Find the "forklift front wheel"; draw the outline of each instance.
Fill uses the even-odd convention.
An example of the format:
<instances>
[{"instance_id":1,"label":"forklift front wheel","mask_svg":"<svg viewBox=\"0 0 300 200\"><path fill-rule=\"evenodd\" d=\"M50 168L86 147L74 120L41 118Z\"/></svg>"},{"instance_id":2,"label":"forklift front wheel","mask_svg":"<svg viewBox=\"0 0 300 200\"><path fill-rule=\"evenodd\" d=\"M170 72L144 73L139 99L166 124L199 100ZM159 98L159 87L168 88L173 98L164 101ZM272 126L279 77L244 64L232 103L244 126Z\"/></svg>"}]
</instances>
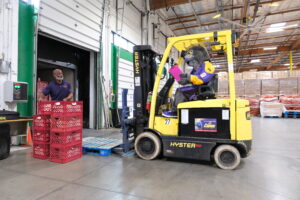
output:
<instances>
[{"instance_id":1,"label":"forklift front wheel","mask_svg":"<svg viewBox=\"0 0 300 200\"><path fill-rule=\"evenodd\" d=\"M214 158L215 162L219 168L231 170L236 168L240 163L241 158L240 155L239 151L234 146L230 145L221 145L217 147L214 153Z\"/></svg>"},{"instance_id":2,"label":"forklift front wheel","mask_svg":"<svg viewBox=\"0 0 300 200\"><path fill-rule=\"evenodd\" d=\"M161 152L161 142L158 136L150 132L144 132L140 134L139 134L136 139L135 142L135 150L138 156L143 159L146 160L151 160L157 158Z\"/></svg>"}]
</instances>

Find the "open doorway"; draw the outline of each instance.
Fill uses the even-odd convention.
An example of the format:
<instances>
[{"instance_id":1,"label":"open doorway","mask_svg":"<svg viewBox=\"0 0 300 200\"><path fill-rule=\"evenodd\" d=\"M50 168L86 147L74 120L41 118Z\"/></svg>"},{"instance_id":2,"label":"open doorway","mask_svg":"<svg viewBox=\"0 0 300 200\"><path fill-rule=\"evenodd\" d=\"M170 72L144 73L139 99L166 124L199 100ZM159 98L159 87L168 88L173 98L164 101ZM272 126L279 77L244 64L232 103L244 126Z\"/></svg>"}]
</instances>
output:
<instances>
[{"instance_id":1,"label":"open doorway","mask_svg":"<svg viewBox=\"0 0 300 200\"><path fill-rule=\"evenodd\" d=\"M53 80L52 73L54 69L58 68L62 70L64 74L64 80L70 82L72 89L74 93L74 100L83 101L84 104L83 123L84 128L89 128L90 124L90 109L89 105L90 101L90 56L91 52L82 49L42 35L38 35L38 47L37 70L37 90L38 88L37 94L42 91L40 87L39 89L39 84L43 82L44 86L52 80Z\"/></svg>"}]
</instances>

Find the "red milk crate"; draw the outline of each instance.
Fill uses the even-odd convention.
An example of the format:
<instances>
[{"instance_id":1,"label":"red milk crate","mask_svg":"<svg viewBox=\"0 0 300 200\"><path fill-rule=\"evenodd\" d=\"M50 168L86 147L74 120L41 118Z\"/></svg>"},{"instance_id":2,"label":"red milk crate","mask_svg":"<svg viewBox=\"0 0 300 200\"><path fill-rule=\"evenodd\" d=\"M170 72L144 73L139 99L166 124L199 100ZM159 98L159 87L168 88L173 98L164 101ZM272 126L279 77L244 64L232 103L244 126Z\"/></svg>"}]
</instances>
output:
<instances>
[{"instance_id":1,"label":"red milk crate","mask_svg":"<svg viewBox=\"0 0 300 200\"><path fill-rule=\"evenodd\" d=\"M80 130L70 131L52 131L50 134L50 144L53 145L63 145L74 144L78 144L78 142L82 142L82 129L78 129Z\"/></svg>"},{"instance_id":2,"label":"red milk crate","mask_svg":"<svg viewBox=\"0 0 300 200\"><path fill-rule=\"evenodd\" d=\"M81 114L83 113L83 105L82 101L58 101L54 103L53 102L52 109L52 114L60 114L71 113L76 114L74 113Z\"/></svg>"},{"instance_id":3,"label":"red milk crate","mask_svg":"<svg viewBox=\"0 0 300 200\"><path fill-rule=\"evenodd\" d=\"M38 104L38 114L40 114L51 115L52 113L52 104L53 104L57 101L39 101Z\"/></svg>"},{"instance_id":4,"label":"red milk crate","mask_svg":"<svg viewBox=\"0 0 300 200\"><path fill-rule=\"evenodd\" d=\"M34 129L45 130L49 130L50 126L50 116L48 115L34 115L33 118L33 127Z\"/></svg>"},{"instance_id":5,"label":"red milk crate","mask_svg":"<svg viewBox=\"0 0 300 200\"><path fill-rule=\"evenodd\" d=\"M36 142L49 142L50 140L50 130L48 129L34 129L33 132L33 141Z\"/></svg>"},{"instance_id":6,"label":"red milk crate","mask_svg":"<svg viewBox=\"0 0 300 200\"><path fill-rule=\"evenodd\" d=\"M51 132L70 131L74 131L80 129L82 129L83 125L82 115L80 114L73 114L69 113L68 115L67 113L63 115L58 115L58 116L54 114L51 117Z\"/></svg>"},{"instance_id":7,"label":"red milk crate","mask_svg":"<svg viewBox=\"0 0 300 200\"><path fill-rule=\"evenodd\" d=\"M41 142L34 142L33 145L33 157L41 159L48 159L49 157L50 147L49 143Z\"/></svg>"},{"instance_id":8,"label":"red milk crate","mask_svg":"<svg viewBox=\"0 0 300 200\"><path fill-rule=\"evenodd\" d=\"M50 161L60 163L66 163L79 158L82 156L82 144L83 143L79 142L76 144L71 144L63 146L61 145L51 145L50 150Z\"/></svg>"}]
</instances>

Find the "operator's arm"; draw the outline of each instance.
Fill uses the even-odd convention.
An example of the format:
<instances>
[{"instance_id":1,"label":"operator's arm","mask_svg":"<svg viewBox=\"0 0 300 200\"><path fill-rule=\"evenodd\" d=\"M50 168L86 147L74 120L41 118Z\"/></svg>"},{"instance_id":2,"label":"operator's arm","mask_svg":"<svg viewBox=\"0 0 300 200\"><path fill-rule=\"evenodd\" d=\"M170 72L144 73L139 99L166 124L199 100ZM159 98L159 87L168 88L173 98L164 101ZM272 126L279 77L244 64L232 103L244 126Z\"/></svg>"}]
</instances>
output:
<instances>
[{"instance_id":1,"label":"operator's arm","mask_svg":"<svg viewBox=\"0 0 300 200\"><path fill-rule=\"evenodd\" d=\"M40 95L39 94L38 100L40 101L44 99L46 98L44 97L47 97L50 93L50 85L48 84L44 89Z\"/></svg>"},{"instance_id":2,"label":"operator's arm","mask_svg":"<svg viewBox=\"0 0 300 200\"><path fill-rule=\"evenodd\" d=\"M204 70L199 74L195 75L191 75L190 78L190 82L194 85L201 85L208 82L213 78L215 70L214 66L210 63L212 62L206 61L205 64Z\"/></svg>"},{"instance_id":3,"label":"operator's arm","mask_svg":"<svg viewBox=\"0 0 300 200\"><path fill-rule=\"evenodd\" d=\"M73 93L69 93L69 94L65 99L64 97L63 101L68 101L72 100L73 96Z\"/></svg>"},{"instance_id":4,"label":"operator's arm","mask_svg":"<svg viewBox=\"0 0 300 200\"><path fill-rule=\"evenodd\" d=\"M67 85L68 83L68 88L69 92L68 96L63 99L63 101L71 101L73 98L73 93L71 87L71 86L68 82Z\"/></svg>"}]
</instances>

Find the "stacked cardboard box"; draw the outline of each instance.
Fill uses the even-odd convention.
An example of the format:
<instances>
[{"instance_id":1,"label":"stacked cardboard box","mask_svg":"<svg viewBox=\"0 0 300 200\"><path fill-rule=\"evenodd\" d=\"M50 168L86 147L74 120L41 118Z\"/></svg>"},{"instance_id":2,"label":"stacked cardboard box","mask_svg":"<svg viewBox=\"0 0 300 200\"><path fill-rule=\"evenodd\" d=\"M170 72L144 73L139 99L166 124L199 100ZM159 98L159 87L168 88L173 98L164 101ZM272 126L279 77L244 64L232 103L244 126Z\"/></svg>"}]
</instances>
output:
<instances>
[{"instance_id":1,"label":"stacked cardboard box","mask_svg":"<svg viewBox=\"0 0 300 200\"><path fill-rule=\"evenodd\" d=\"M272 71L259 71L261 72L257 72L257 79L272 79Z\"/></svg>"},{"instance_id":2,"label":"stacked cardboard box","mask_svg":"<svg viewBox=\"0 0 300 200\"><path fill-rule=\"evenodd\" d=\"M242 80L243 78L243 74L241 73L235 73L235 80Z\"/></svg>"},{"instance_id":3,"label":"stacked cardboard box","mask_svg":"<svg viewBox=\"0 0 300 200\"><path fill-rule=\"evenodd\" d=\"M277 79L288 78L289 74L289 72L287 71L273 71L272 75L273 79Z\"/></svg>"},{"instance_id":4,"label":"stacked cardboard box","mask_svg":"<svg viewBox=\"0 0 300 200\"><path fill-rule=\"evenodd\" d=\"M277 79L267 79L263 80L260 81L262 81L261 90L261 94L264 95L278 95L279 93L279 80Z\"/></svg>"},{"instance_id":5,"label":"stacked cardboard box","mask_svg":"<svg viewBox=\"0 0 300 200\"><path fill-rule=\"evenodd\" d=\"M282 95L293 95L298 93L298 79L296 78L288 78L284 79L279 79L279 94Z\"/></svg>"},{"instance_id":6,"label":"stacked cardboard box","mask_svg":"<svg viewBox=\"0 0 300 200\"><path fill-rule=\"evenodd\" d=\"M292 71L289 72L289 77L300 77L300 70L294 70Z\"/></svg>"},{"instance_id":7,"label":"stacked cardboard box","mask_svg":"<svg viewBox=\"0 0 300 200\"><path fill-rule=\"evenodd\" d=\"M249 71L250 72L242 72L243 76L243 78L244 80L249 79L257 79L257 72L253 72Z\"/></svg>"},{"instance_id":8,"label":"stacked cardboard box","mask_svg":"<svg viewBox=\"0 0 300 200\"><path fill-rule=\"evenodd\" d=\"M261 90L261 80L254 79L250 79L248 80L244 80L244 92L245 96L250 97L257 96L261 94L260 92Z\"/></svg>"}]
</instances>

